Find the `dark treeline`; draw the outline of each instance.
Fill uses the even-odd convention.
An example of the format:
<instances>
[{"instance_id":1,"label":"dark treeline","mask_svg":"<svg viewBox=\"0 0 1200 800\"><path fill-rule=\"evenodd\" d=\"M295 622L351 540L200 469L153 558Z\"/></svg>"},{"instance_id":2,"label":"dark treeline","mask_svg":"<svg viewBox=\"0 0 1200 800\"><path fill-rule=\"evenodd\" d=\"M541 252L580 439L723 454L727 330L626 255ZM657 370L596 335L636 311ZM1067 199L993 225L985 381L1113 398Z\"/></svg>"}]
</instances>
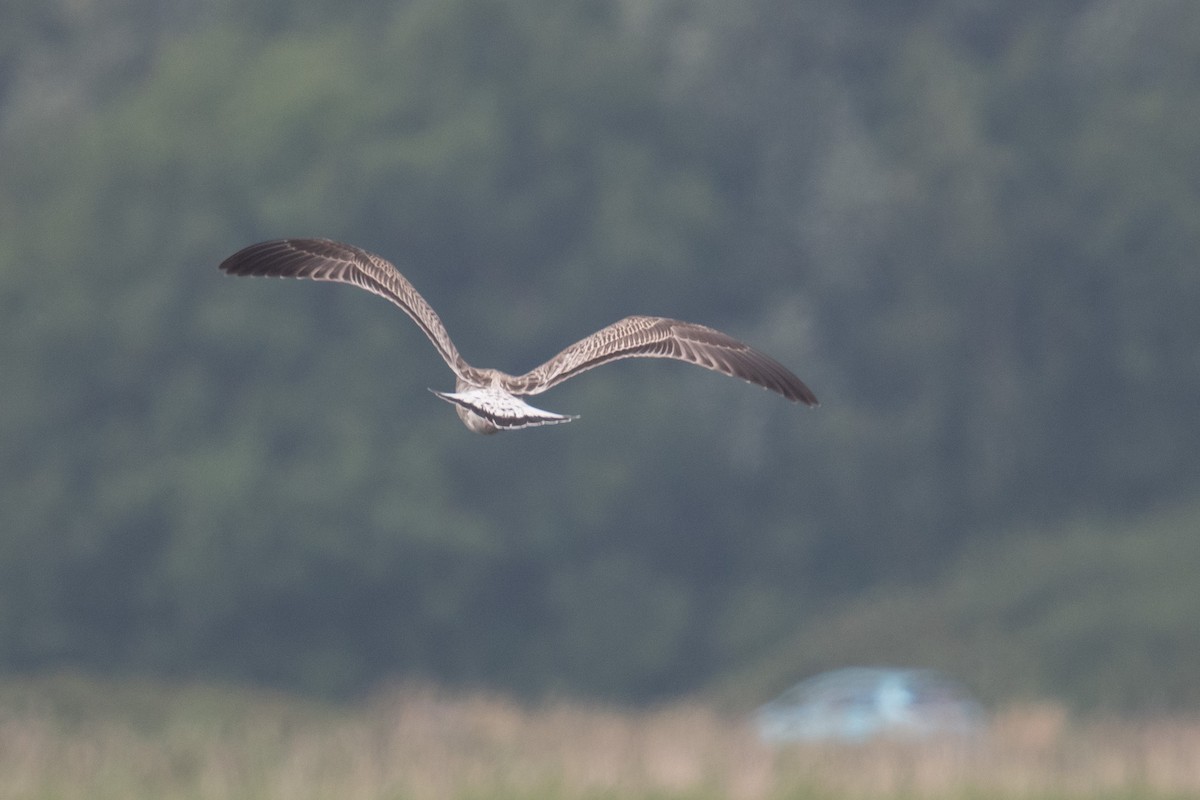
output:
<instances>
[{"instance_id":1,"label":"dark treeline","mask_svg":"<svg viewBox=\"0 0 1200 800\"><path fill-rule=\"evenodd\" d=\"M976 542L1077 516L1134 512L1193 493L1200 471L1200 272L1200 7L1184 0L1019 2L992 9L954 0L620 4L606 0L198 3L127 0L121 3L11 2L0 25L0 666L18 670L52 666L234 676L327 692L348 691L393 674L637 699L695 688L756 656L868 588L936 579ZM254 240L292 235L343 238L392 258L440 312L468 360L518 372L625 313L665 314L723 327L791 365L824 401L815 413L684 365L622 363L563 386L537 405L583 416L572 425L484 439L469 435L426 387L448 389L451 378L415 326L380 300L345 287L223 277L215 265Z\"/></svg>"}]
</instances>

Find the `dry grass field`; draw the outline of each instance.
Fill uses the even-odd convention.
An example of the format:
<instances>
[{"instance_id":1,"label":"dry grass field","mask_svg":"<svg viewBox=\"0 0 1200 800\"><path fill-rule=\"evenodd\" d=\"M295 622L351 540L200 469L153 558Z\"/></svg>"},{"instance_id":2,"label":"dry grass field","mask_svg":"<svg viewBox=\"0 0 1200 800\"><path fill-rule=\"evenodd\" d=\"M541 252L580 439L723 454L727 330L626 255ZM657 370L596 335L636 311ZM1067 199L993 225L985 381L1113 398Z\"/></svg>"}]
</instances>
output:
<instances>
[{"instance_id":1,"label":"dry grass field","mask_svg":"<svg viewBox=\"0 0 1200 800\"><path fill-rule=\"evenodd\" d=\"M877 798L1200 798L1200 719L1072 723L1054 706L1015 709L999 714L987 735L972 743L880 743L862 747L802 746L773 749L758 742L747 720L728 717L694 702L641 711L613 710L560 701L530 708L490 694L450 695L425 687L402 687L378 693L354 707L336 707L242 689L94 681L60 676L52 679L10 679L0 684L0 798L169 798L472 800L479 798L730 798L734 800Z\"/></svg>"}]
</instances>

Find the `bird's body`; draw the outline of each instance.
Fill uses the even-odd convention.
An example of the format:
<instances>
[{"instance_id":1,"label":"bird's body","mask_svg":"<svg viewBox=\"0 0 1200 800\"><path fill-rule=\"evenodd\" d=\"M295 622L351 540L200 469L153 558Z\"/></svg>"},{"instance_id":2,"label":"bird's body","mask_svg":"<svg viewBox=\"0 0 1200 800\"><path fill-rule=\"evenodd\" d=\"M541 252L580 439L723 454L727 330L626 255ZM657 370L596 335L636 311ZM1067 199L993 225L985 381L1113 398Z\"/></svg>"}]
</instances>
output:
<instances>
[{"instance_id":1,"label":"bird's body","mask_svg":"<svg viewBox=\"0 0 1200 800\"><path fill-rule=\"evenodd\" d=\"M503 388L499 380L480 386L474 386L460 378L456 382L456 392L446 393L431 390L435 395L453 404L460 419L473 432L489 434L501 429L510 429L568 422L576 417L541 410L529 405Z\"/></svg>"},{"instance_id":2,"label":"bird's body","mask_svg":"<svg viewBox=\"0 0 1200 800\"><path fill-rule=\"evenodd\" d=\"M437 313L389 261L356 247L324 239L286 239L250 245L223 261L219 269L231 275L290 277L349 283L388 299L411 317L422 329L456 376L456 392L434 394L455 405L459 417L470 430L480 433L567 422L576 417L535 409L518 397L540 393L577 374L613 360L635 357L658 357L684 361L751 382L806 405L816 406L817 399L802 381L779 363L724 333L705 326L659 317L629 316L573 344L548 361L522 375L513 376L498 370L473 367L461 357Z\"/></svg>"}]
</instances>

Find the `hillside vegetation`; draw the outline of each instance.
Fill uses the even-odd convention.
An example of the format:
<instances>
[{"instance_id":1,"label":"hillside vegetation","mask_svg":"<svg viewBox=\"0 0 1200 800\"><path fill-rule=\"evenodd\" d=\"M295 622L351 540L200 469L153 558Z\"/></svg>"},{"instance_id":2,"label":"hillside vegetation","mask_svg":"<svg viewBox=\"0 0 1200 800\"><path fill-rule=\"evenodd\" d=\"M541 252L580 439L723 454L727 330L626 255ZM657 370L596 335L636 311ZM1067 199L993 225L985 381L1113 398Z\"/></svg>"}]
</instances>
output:
<instances>
[{"instance_id":1,"label":"hillside vegetation","mask_svg":"<svg viewBox=\"0 0 1200 800\"><path fill-rule=\"evenodd\" d=\"M752 702L800 677L849 664L882 663L941 668L993 703L1057 698L1084 712L1170 712L1181 707L1200 707L1194 667L1200 662L1200 595L1192 579L1200 559L1200 502L1194 501L1138 516L1083 520L1055 529L1025 530L975 545L940 578L918 588L881 587L805 625L797 635L745 669L724 677L719 694L734 702Z\"/></svg>"}]
</instances>

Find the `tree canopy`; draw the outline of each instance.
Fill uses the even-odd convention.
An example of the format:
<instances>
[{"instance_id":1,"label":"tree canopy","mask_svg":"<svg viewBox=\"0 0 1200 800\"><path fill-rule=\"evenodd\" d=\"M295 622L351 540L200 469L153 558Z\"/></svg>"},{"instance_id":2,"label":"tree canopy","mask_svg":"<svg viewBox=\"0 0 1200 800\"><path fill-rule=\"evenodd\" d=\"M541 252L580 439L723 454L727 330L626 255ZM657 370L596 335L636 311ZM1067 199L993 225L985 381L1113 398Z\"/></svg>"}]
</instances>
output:
<instances>
[{"instance_id":1,"label":"tree canopy","mask_svg":"<svg viewBox=\"0 0 1200 800\"><path fill-rule=\"evenodd\" d=\"M1134 512L1195 493L1200 475L1200 277L1192 264L1200 242L1200 10L1180 0L1130 6L1099 0L983 6L946 0L825 4L580 0L408 0L402 3L121 4L15 3L0 26L0 416L0 666L17 670L67 662L102 669L231 675L334 693L394 674L633 698L690 690L753 658L865 589L938 577L980 540L1085 515ZM583 416L567 427L477 439L424 389L448 387L448 375L418 330L381 300L345 287L227 279L214 268L224 256L256 240L296 235L338 237L391 258L431 301L470 360L518 372L626 313L664 314L724 328L794 368L824 401L816 413L680 364L622 363L562 386L543 405Z\"/></svg>"}]
</instances>

